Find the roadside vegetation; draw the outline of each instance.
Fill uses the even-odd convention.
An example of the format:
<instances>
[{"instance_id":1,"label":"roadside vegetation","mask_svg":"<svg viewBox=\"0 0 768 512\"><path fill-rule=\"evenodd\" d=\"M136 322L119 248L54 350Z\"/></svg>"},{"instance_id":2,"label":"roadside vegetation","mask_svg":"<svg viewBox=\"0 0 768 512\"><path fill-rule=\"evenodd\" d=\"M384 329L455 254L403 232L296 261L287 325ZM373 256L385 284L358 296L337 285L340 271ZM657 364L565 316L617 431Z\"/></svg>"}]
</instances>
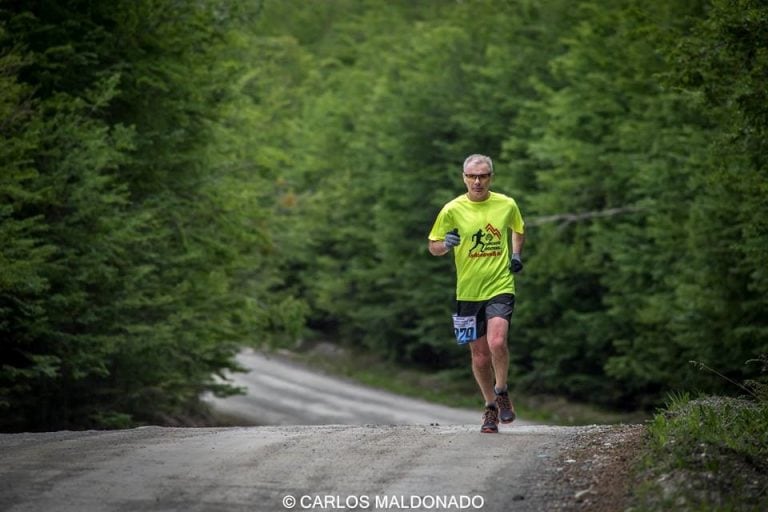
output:
<instances>
[{"instance_id":1,"label":"roadside vegetation","mask_svg":"<svg viewBox=\"0 0 768 512\"><path fill-rule=\"evenodd\" d=\"M762 366L763 378L736 385L745 394L741 397L705 396L693 398L687 393L675 394L648 425L648 441L638 468L633 510L640 511L676 510L681 511L768 511L768 378L768 356L749 363Z\"/></svg>"}]
</instances>

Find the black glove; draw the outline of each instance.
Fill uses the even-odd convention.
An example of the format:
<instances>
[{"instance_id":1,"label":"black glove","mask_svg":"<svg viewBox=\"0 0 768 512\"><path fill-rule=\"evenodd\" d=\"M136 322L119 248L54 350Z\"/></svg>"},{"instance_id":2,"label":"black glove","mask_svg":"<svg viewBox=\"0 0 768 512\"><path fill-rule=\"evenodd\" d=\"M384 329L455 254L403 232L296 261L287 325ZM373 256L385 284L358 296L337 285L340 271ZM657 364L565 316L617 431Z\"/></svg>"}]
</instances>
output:
<instances>
[{"instance_id":1,"label":"black glove","mask_svg":"<svg viewBox=\"0 0 768 512\"><path fill-rule=\"evenodd\" d=\"M444 240L445 247L450 250L452 248L459 245L461 241L460 236L458 232L458 229L454 229L453 231L446 233Z\"/></svg>"},{"instance_id":2,"label":"black glove","mask_svg":"<svg viewBox=\"0 0 768 512\"><path fill-rule=\"evenodd\" d=\"M513 273L519 273L523 268L523 264L519 253L514 253L510 261L510 271Z\"/></svg>"}]
</instances>

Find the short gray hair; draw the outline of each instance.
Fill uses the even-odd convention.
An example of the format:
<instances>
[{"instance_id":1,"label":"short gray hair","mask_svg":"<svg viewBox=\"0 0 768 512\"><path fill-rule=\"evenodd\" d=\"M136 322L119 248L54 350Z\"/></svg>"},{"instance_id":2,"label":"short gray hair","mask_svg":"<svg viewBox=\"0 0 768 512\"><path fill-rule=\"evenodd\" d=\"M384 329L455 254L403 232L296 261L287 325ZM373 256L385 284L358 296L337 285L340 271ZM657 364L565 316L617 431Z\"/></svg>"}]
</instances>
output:
<instances>
[{"instance_id":1,"label":"short gray hair","mask_svg":"<svg viewBox=\"0 0 768 512\"><path fill-rule=\"evenodd\" d=\"M481 162L487 164L492 175L493 173L493 163L491 158L485 155L479 154L472 154L465 159L463 166L463 172L465 172L468 166L476 162Z\"/></svg>"}]
</instances>

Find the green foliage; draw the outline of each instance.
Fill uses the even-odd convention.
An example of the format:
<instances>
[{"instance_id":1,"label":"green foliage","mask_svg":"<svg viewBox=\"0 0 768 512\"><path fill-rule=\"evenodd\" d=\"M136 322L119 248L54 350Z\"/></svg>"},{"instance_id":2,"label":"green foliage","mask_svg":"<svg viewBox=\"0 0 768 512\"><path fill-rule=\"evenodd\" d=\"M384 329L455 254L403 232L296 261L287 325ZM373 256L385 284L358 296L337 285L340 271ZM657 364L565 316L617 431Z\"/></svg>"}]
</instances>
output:
<instances>
[{"instance_id":1,"label":"green foliage","mask_svg":"<svg viewBox=\"0 0 768 512\"><path fill-rule=\"evenodd\" d=\"M35 97L30 87L14 79L11 87L3 88L4 94L17 93L5 100L14 114L4 128L12 143L4 147L2 193L3 277L0 293L3 365L0 375L0 403L11 411L4 415L12 423L25 416L32 424L49 422L47 402L66 404L75 398L69 393L88 379L103 376L108 372L105 360L113 349L113 341L102 337L113 328L114 306L107 298L120 287L121 270L114 260L120 244L131 230L122 213L126 203L125 190L116 183L111 173L124 159L120 149L130 145L131 131L117 125L111 127L88 114L99 108L98 102L112 94L109 81L92 84L93 102L60 92L46 99ZM15 62L19 70L34 59L28 55ZM31 403L23 398L29 395L38 397L41 403Z\"/></svg>"},{"instance_id":2,"label":"green foliage","mask_svg":"<svg viewBox=\"0 0 768 512\"><path fill-rule=\"evenodd\" d=\"M768 402L768 354L761 354L759 358L747 361L746 365L755 364L761 364L761 375L755 379L748 379L743 384L735 381L717 370L697 361L689 362L701 370L711 372L744 392L747 396L760 402Z\"/></svg>"},{"instance_id":3,"label":"green foliage","mask_svg":"<svg viewBox=\"0 0 768 512\"><path fill-rule=\"evenodd\" d=\"M768 240L764 216L766 212L766 130L768 126L764 100L768 83L767 69L768 45L764 36L768 30L768 9L763 2L714 2L709 12L678 45L673 55L678 66L668 76L669 81L687 92L696 106L708 114L706 119L713 128L703 163L704 171L696 175L696 187L701 191L691 204L689 221L686 228L691 249L691 263L681 273L677 288L676 310L688 311L672 324L677 339L699 355L695 359L708 361L740 381L745 374L736 370L742 361L766 352L768 345L768 326L764 318L766 293L765 264L768 259ZM700 343L703 332L720 343Z\"/></svg>"},{"instance_id":4,"label":"green foliage","mask_svg":"<svg viewBox=\"0 0 768 512\"><path fill-rule=\"evenodd\" d=\"M745 381L744 386L750 390L750 394L756 398L759 402L768 402L768 353L764 353L757 359L747 361L747 365L759 364L761 367L761 372L760 377L753 379L749 379Z\"/></svg>"},{"instance_id":5,"label":"green foliage","mask_svg":"<svg viewBox=\"0 0 768 512\"><path fill-rule=\"evenodd\" d=\"M766 461L768 457L768 445L765 441L768 434L768 405L764 402L750 402L729 398L705 398L691 400L688 395L679 395L670 399L666 410L656 416L649 426L649 446L639 474L641 482L633 506L636 510L663 510L671 508L679 510L763 510L768 504L768 482L766 478Z\"/></svg>"},{"instance_id":6,"label":"green foliage","mask_svg":"<svg viewBox=\"0 0 768 512\"><path fill-rule=\"evenodd\" d=\"M711 185L734 150L720 121L733 101L716 108L674 75L700 68L697 36L714 23L739 15L739 6L720 5L729 15L688 3L632 2L607 6L591 2L553 3L545 10L528 2L498 3L477 1L459 5L423 3L419 8L373 2L320 4L289 17L296 4L266 4L264 29L297 44L311 69L296 92L303 106L294 112L300 126L288 139L295 156L282 173L298 200L286 217L280 245L297 249L283 266L289 288L309 301L309 327L343 342L363 346L397 360L433 367L465 367L465 355L451 343L448 319L453 278L450 261L427 257L424 238L440 205L463 190L458 173L464 155L478 151L497 156L496 188L517 198L529 222L526 272L519 280L520 295L511 337L515 381L532 390L559 393L615 407L653 406L669 388L725 390L721 382L680 363L689 359L728 360L726 371L733 376L746 376L740 361L757 355L764 344L758 312L766 302L749 291L757 285L738 269L762 276L762 266L738 247L747 246L760 255L761 218L741 218L750 211ZM536 218L587 212L615 212L581 221L536 224ZM765 179L758 173L739 198L761 189ZM759 158L760 150L739 147L740 160ZM753 32L761 19L755 6L749 17ZM720 71L700 83L716 83ZM752 73L750 87L763 75Z\"/></svg>"},{"instance_id":7,"label":"green foliage","mask_svg":"<svg viewBox=\"0 0 768 512\"><path fill-rule=\"evenodd\" d=\"M232 393L215 379L242 344L292 345L311 335L365 348L394 361L450 370L470 380L466 354L451 339L450 317L454 279L450 258L433 258L426 252L426 236L440 206L463 191L459 166L468 153L489 153L496 163L495 189L515 197L528 223L525 262L510 339L514 383L531 391L559 394L617 408L653 407L672 389L733 392L723 381L683 363L695 359L740 382L752 375L742 362L767 352L768 238L766 202L768 11L762 2L597 2L395 1L353 0L244 2L146 0L105 3L65 0L3 3L0 27L0 332L2 429L166 422L195 410L200 392Z\"/></svg>"},{"instance_id":8,"label":"green foliage","mask_svg":"<svg viewBox=\"0 0 768 512\"><path fill-rule=\"evenodd\" d=\"M249 166L244 156L220 154L230 130L227 114L246 98L231 81L243 74L223 57L245 12L223 12L212 3L186 2L182 16L166 17L173 9L169 2L120 2L106 6L73 1L49 3L30 2L4 11L2 66L4 130L2 182L2 278L0 292L0 328L3 340L0 391L3 429L30 429L92 426L117 427L143 422L170 422L196 410L201 392L232 393L232 388L218 383L213 375L236 367L232 358L238 347L270 327L273 309L286 299L267 291L276 283L274 269L264 264L271 242L265 222L272 207L253 202L264 197L263 169ZM293 329L303 311L299 303L289 310L297 317L275 323L278 329Z\"/></svg>"},{"instance_id":9,"label":"green foliage","mask_svg":"<svg viewBox=\"0 0 768 512\"><path fill-rule=\"evenodd\" d=\"M765 188L764 174L754 168L745 186L737 179L721 180L723 164L760 160L762 147L737 145L719 120L729 115L735 127L745 120L729 114L730 99L714 105L674 75L700 69L698 49L714 36L711 26L742 15L738 6L720 5L729 15L690 4L633 2L607 7L593 3L552 5L546 12L524 2L491 9L484 1L464 6L421 10L422 16L400 17L402 11L368 5L349 12L354 24L326 17L328 32L315 34L306 47L323 65L305 96L301 152L294 176L316 176L298 209L308 212L291 231L309 230L312 260L300 260L298 289L310 300L310 326L398 359L433 366L464 365L464 356L451 345L447 320L452 282L450 264L425 256L424 237L439 206L461 191L457 168L466 153L478 151L498 155L496 187L516 197L529 221L526 274L520 278L520 298L512 332L513 363L517 381L531 389L564 394L612 406L649 406L673 388L723 390L723 384L680 363L693 358L727 362L728 374L746 376L739 361L757 355L764 346L762 322L756 314L766 303L756 295L762 274L762 217L741 217L764 206L748 199ZM616 212L584 221L536 225L535 219L556 213ZM759 95L759 66L741 89L724 85L719 94L754 89L747 97ZM750 35L753 45L733 45L734 59L762 44ZM759 34L760 8L751 7L749 30ZM724 73L719 66L700 84L715 84ZM469 30L464 24L471 12L474 25L484 30ZM754 100L755 119L761 103Z\"/></svg>"}]
</instances>

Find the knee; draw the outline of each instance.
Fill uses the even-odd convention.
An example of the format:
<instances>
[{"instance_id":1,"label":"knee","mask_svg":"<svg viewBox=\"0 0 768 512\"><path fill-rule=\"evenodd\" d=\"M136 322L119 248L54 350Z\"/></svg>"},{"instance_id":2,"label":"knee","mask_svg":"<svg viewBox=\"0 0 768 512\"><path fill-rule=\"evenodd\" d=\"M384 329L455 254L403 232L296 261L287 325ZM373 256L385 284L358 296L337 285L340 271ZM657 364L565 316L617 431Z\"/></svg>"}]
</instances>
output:
<instances>
[{"instance_id":1,"label":"knee","mask_svg":"<svg viewBox=\"0 0 768 512\"><path fill-rule=\"evenodd\" d=\"M496 335L498 336L489 336L488 341L489 348L491 352L507 351L507 343L506 336Z\"/></svg>"}]
</instances>

